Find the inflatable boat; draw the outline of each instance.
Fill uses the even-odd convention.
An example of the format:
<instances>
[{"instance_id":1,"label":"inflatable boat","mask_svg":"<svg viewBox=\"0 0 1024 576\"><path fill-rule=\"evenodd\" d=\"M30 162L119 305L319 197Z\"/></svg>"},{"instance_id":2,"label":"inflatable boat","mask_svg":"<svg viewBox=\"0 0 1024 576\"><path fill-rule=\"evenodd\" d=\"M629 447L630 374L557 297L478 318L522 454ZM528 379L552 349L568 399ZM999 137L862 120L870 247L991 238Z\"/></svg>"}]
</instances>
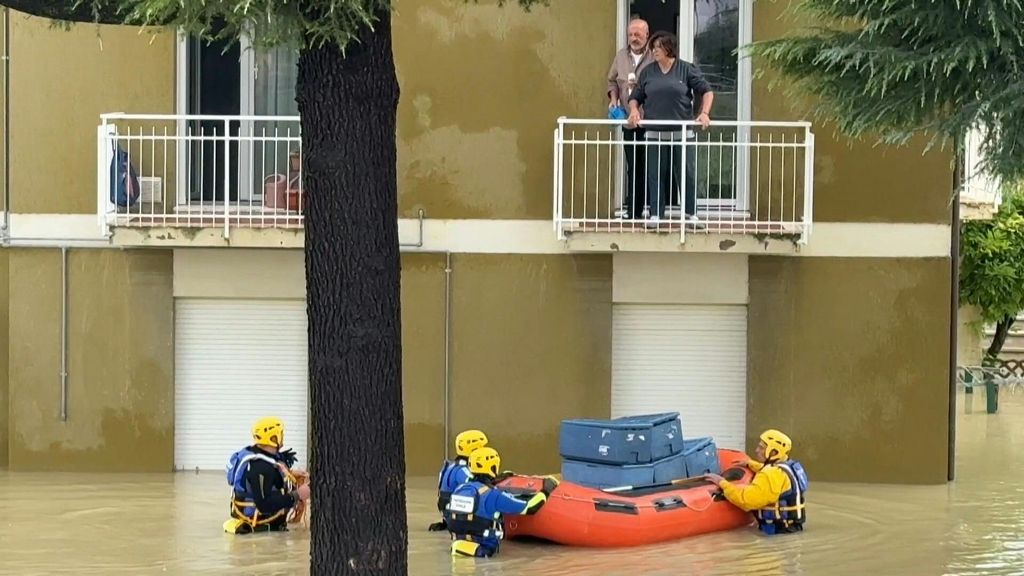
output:
<instances>
[{"instance_id":1,"label":"inflatable boat","mask_svg":"<svg viewBox=\"0 0 1024 576\"><path fill-rule=\"evenodd\" d=\"M546 504L535 515L510 515L505 517L505 538L533 537L565 545L587 547L628 547L675 540L696 535L739 528L751 524L752 516L724 500L718 487L700 478L690 478L646 486L629 486L600 489L587 487L564 481L551 493ZM718 453L723 477L738 484L748 484L754 475L744 464L749 458L742 452L719 448ZM530 476L512 476L498 485L512 493L525 494L536 493L542 487L543 478Z\"/></svg>"}]
</instances>

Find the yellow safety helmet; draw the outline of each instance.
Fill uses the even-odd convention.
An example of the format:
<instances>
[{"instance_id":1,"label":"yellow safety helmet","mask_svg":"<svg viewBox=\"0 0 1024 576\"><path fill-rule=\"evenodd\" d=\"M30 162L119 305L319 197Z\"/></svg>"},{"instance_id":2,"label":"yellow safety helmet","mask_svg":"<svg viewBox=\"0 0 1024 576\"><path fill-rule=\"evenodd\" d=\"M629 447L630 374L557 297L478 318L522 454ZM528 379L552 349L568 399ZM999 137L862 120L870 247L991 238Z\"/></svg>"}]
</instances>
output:
<instances>
[{"instance_id":1,"label":"yellow safety helmet","mask_svg":"<svg viewBox=\"0 0 1024 576\"><path fill-rule=\"evenodd\" d=\"M500 457L497 451L489 447L483 447L472 452L469 457L469 466L471 473L486 475L493 478L497 475L501 465Z\"/></svg>"},{"instance_id":2,"label":"yellow safety helmet","mask_svg":"<svg viewBox=\"0 0 1024 576\"><path fill-rule=\"evenodd\" d=\"M774 429L769 429L761 434L760 439L766 446L765 453L768 460L783 460L787 458L792 448L792 442L789 436L778 430Z\"/></svg>"},{"instance_id":3,"label":"yellow safety helmet","mask_svg":"<svg viewBox=\"0 0 1024 576\"><path fill-rule=\"evenodd\" d=\"M257 445L273 446L280 449L284 443L284 426L280 418L271 416L259 419L253 426L252 431L253 439Z\"/></svg>"},{"instance_id":4,"label":"yellow safety helmet","mask_svg":"<svg viewBox=\"0 0 1024 576\"><path fill-rule=\"evenodd\" d=\"M482 431L473 429L464 431L457 435L455 442L456 455L468 458L474 450L485 447L488 443L488 439Z\"/></svg>"}]
</instances>

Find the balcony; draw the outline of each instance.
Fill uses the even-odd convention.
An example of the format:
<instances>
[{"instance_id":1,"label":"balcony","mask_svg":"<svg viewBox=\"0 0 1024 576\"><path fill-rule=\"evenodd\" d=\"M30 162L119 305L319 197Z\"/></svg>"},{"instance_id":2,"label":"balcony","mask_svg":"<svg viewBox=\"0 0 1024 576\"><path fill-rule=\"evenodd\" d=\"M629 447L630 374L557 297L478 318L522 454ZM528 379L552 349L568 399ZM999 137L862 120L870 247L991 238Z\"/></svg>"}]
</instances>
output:
<instances>
[{"instance_id":1,"label":"balcony","mask_svg":"<svg viewBox=\"0 0 1024 576\"><path fill-rule=\"evenodd\" d=\"M972 220L991 219L998 210L1002 202L1001 187L999 181L980 169L984 158L980 149L980 142L982 135L979 130L972 130L967 133L964 144L964 179L960 193L960 220Z\"/></svg>"},{"instance_id":2,"label":"balcony","mask_svg":"<svg viewBox=\"0 0 1024 576\"><path fill-rule=\"evenodd\" d=\"M102 115L98 131L98 215L101 228L117 244L140 245L205 245L302 246L303 223L302 150L299 117L240 116L158 115L116 113Z\"/></svg>"},{"instance_id":3,"label":"balcony","mask_svg":"<svg viewBox=\"0 0 1024 576\"><path fill-rule=\"evenodd\" d=\"M684 243L760 242L766 238L791 240L795 249L808 242L812 228L814 137L808 122L752 122L716 121L705 131L693 122L647 122L648 136L637 142L625 140L622 121L560 118L554 134L553 214L555 234L573 249L658 249L679 250ZM689 180L689 190L695 189L697 219L686 218L680 207L684 187L678 184ZM645 164L645 173L627 177L626 166ZM630 189L641 199L631 212L626 200ZM666 204L662 214L653 206L660 200Z\"/></svg>"}]
</instances>

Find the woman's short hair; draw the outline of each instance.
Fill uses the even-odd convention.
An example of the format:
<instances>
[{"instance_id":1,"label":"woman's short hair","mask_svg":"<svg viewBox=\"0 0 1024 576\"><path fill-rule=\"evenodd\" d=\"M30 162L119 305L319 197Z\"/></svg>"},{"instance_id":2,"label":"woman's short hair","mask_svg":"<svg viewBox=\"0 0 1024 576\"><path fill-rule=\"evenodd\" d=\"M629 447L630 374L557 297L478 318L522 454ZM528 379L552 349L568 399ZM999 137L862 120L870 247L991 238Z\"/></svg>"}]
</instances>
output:
<instances>
[{"instance_id":1,"label":"woman's short hair","mask_svg":"<svg viewBox=\"0 0 1024 576\"><path fill-rule=\"evenodd\" d=\"M657 42L668 57L673 58L677 57L678 42L676 36L670 32L660 31L651 36L649 43L649 48L652 50Z\"/></svg>"}]
</instances>

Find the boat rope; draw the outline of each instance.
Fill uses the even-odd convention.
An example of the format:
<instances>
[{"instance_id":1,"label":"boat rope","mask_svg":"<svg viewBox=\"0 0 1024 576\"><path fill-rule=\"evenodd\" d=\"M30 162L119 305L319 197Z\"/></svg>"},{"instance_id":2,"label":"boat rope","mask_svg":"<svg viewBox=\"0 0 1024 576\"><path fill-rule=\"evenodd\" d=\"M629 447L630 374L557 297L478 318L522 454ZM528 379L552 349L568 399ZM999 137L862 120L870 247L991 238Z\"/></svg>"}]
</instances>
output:
<instances>
[{"instance_id":1,"label":"boat rope","mask_svg":"<svg viewBox=\"0 0 1024 576\"><path fill-rule=\"evenodd\" d=\"M309 483L309 476L308 472L296 470L286 470L285 473L287 481L289 485L289 491L293 490ZM308 510L308 501L299 500L292 508L287 517L287 523L292 524L302 524Z\"/></svg>"},{"instance_id":2,"label":"boat rope","mask_svg":"<svg viewBox=\"0 0 1024 576\"><path fill-rule=\"evenodd\" d=\"M582 502L594 504L598 504L599 500L592 497L581 498L567 494L560 494L556 491L551 494L548 498L560 498L564 500L576 502ZM675 495L686 508L698 512L704 512L711 508L714 501L713 497L709 491L707 500L707 504L702 507L695 507L688 501L681 496ZM636 508L649 508L654 509L660 507L652 501L649 503L643 503L630 500L610 500L613 502L620 502L623 504L628 504ZM696 498L693 500L703 500L703 498Z\"/></svg>"}]
</instances>

